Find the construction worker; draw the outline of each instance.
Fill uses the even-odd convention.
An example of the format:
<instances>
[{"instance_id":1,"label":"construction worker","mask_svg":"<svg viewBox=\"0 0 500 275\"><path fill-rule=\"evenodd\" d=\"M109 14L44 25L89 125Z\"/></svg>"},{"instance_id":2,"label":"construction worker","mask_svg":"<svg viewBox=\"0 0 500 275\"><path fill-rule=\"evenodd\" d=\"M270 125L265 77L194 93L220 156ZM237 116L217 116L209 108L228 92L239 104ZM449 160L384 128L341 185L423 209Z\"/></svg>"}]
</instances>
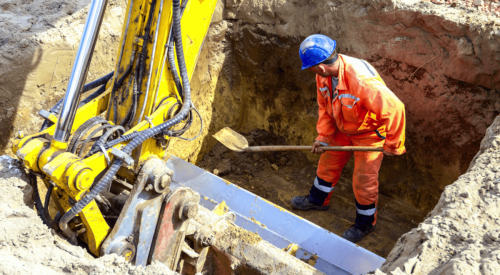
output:
<instances>
[{"instance_id":1,"label":"construction worker","mask_svg":"<svg viewBox=\"0 0 500 275\"><path fill-rule=\"evenodd\" d=\"M344 151L324 151L320 146L360 146L383 147L383 152L354 152L353 190L355 195L356 211L355 223L343 233L342 237L352 242L357 242L375 229L378 198L378 174L384 154L390 156L405 154L405 112L404 105L386 85L375 69L366 61L336 53L336 41L324 35L316 34L308 37L301 43L299 55L302 61L302 69L308 69L316 73L317 91L317 99L319 107L319 116L316 128L319 135L314 142L311 153L321 154L315 179L309 195L292 197L292 205L299 210L308 210L313 209L323 211L328 210L333 190L339 179L343 168L353 153Z\"/></svg>"}]
</instances>

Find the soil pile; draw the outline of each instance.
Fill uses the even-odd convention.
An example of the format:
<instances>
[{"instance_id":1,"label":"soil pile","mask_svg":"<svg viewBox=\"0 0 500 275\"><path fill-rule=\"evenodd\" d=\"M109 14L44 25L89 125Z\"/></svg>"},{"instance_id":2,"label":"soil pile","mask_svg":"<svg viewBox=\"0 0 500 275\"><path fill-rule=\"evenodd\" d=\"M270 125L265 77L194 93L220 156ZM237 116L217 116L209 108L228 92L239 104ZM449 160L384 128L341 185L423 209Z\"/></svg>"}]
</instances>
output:
<instances>
[{"instance_id":1,"label":"soil pile","mask_svg":"<svg viewBox=\"0 0 500 275\"><path fill-rule=\"evenodd\" d=\"M401 237L387 258L386 262L382 267L383 271L393 271L392 274L500 274L500 174L499 164L500 160L500 116L494 122L488 129L484 138L481 143L481 148L471 165L467 173L459 177L457 181L445 189L437 205L432 211L427 219L416 228Z\"/></svg>"},{"instance_id":2,"label":"soil pile","mask_svg":"<svg viewBox=\"0 0 500 275\"><path fill-rule=\"evenodd\" d=\"M310 161L307 157L308 152L277 152L243 153L232 152L218 142L209 153L205 155L199 166L286 209L328 230L340 235L353 224L355 216L355 203L351 184L352 180L352 170L348 167L344 169L342 176L333 193L329 210L324 212L316 211L300 211L293 208L290 201L293 196L304 195L308 194L316 174L317 162ZM422 212L384 194L380 194L377 230L358 244L383 257L387 256L400 236L416 226L424 219L426 213ZM287 145L285 138L263 130L255 129L245 135L250 146L277 145Z\"/></svg>"}]
</instances>

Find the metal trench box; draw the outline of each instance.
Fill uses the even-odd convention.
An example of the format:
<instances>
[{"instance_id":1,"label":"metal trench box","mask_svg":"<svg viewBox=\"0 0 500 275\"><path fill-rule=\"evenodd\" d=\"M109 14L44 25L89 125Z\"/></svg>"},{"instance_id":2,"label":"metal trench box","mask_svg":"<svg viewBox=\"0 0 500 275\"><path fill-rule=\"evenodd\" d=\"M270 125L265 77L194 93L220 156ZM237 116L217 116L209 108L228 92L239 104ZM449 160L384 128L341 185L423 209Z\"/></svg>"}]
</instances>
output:
<instances>
[{"instance_id":1,"label":"metal trench box","mask_svg":"<svg viewBox=\"0 0 500 275\"><path fill-rule=\"evenodd\" d=\"M173 176L173 185L182 185L192 189L201 195L200 204L211 210L224 200L230 211L236 214L236 225L250 231L258 233L262 239L281 249L286 248L291 244L297 244L299 248L295 256L300 259L307 260L313 255L317 258L314 267L325 274L365 274L378 268L384 263L385 259L344 239L337 235L310 222L250 192L224 180L211 173L172 155L167 161L167 166L174 171Z\"/></svg>"}]
</instances>

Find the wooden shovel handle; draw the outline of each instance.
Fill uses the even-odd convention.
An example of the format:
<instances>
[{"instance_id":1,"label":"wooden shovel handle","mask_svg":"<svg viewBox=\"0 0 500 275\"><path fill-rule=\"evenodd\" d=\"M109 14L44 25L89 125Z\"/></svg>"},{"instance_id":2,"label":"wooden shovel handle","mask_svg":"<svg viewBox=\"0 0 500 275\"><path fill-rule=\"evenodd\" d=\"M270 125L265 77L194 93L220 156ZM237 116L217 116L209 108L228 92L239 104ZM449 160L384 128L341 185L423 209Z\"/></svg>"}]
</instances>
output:
<instances>
[{"instance_id":1,"label":"wooden shovel handle","mask_svg":"<svg viewBox=\"0 0 500 275\"><path fill-rule=\"evenodd\" d=\"M285 145L280 146L254 146L248 147L243 151L248 152L255 152L276 151L294 151L311 150L313 146L303 146ZM383 152L383 147L354 146L322 146L318 147L326 151L370 151Z\"/></svg>"}]
</instances>

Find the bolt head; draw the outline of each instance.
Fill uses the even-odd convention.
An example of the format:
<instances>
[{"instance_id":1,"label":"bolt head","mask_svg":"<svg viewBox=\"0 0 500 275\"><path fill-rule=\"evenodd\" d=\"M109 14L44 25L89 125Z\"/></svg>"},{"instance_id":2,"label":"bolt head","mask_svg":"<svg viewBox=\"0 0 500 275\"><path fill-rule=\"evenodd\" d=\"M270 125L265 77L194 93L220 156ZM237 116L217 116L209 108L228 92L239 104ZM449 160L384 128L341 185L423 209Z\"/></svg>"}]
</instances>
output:
<instances>
[{"instance_id":1,"label":"bolt head","mask_svg":"<svg viewBox=\"0 0 500 275\"><path fill-rule=\"evenodd\" d=\"M87 190L92 184L94 179L92 176L90 171L86 170L80 174L76 180L76 186L78 190Z\"/></svg>"},{"instance_id":2,"label":"bolt head","mask_svg":"<svg viewBox=\"0 0 500 275\"><path fill-rule=\"evenodd\" d=\"M169 187L169 186L171 182L171 177L168 175L166 174L161 177L161 186L162 188L166 188Z\"/></svg>"},{"instance_id":3,"label":"bolt head","mask_svg":"<svg viewBox=\"0 0 500 275\"><path fill-rule=\"evenodd\" d=\"M199 209L199 205L198 204L193 202L189 202L184 206L183 213L186 218L191 219L195 217L198 213Z\"/></svg>"}]
</instances>

